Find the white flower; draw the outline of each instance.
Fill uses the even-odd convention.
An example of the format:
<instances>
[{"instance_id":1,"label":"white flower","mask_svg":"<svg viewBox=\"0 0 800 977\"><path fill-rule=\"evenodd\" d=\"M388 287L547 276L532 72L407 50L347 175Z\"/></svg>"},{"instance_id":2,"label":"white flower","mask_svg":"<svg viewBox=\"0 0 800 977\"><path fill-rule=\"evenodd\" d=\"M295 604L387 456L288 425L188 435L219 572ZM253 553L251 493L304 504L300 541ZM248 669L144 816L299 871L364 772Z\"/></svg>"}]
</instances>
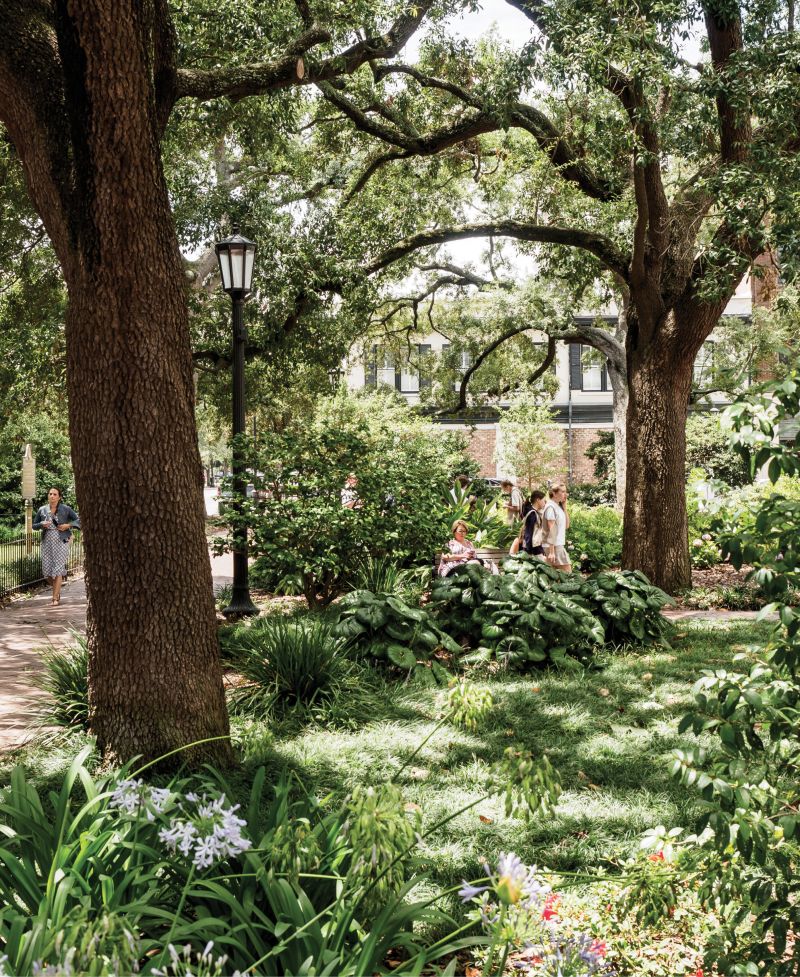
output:
<instances>
[{"instance_id":1,"label":"white flower","mask_svg":"<svg viewBox=\"0 0 800 977\"><path fill-rule=\"evenodd\" d=\"M702 540L706 541L710 541L713 539L712 538L711 534L707 533L706 533L702 535Z\"/></svg>"},{"instance_id":2,"label":"white flower","mask_svg":"<svg viewBox=\"0 0 800 977\"><path fill-rule=\"evenodd\" d=\"M126 814L132 816L137 813L143 802L143 783L141 779L135 780L130 779L119 782L108 803L110 807L119 809Z\"/></svg>"},{"instance_id":3,"label":"white flower","mask_svg":"<svg viewBox=\"0 0 800 977\"><path fill-rule=\"evenodd\" d=\"M695 547L702 547L703 543L702 539L694 539L692 545Z\"/></svg>"},{"instance_id":4,"label":"white flower","mask_svg":"<svg viewBox=\"0 0 800 977\"><path fill-rule=\"evenodd\" d=\"M242 828L246 828L246 821L235 814L240 805L227 806L225 794L210 799L206 794L199 798L195 793L193 802L189 804L179 802L180 813L171 819L169 826L161 829L159 839L173 852L178 851L184 856L191 859L196 868L205 869L217 862L237 855L251 847L253 843L242 834Z\"/></svg>"}]
</instances>

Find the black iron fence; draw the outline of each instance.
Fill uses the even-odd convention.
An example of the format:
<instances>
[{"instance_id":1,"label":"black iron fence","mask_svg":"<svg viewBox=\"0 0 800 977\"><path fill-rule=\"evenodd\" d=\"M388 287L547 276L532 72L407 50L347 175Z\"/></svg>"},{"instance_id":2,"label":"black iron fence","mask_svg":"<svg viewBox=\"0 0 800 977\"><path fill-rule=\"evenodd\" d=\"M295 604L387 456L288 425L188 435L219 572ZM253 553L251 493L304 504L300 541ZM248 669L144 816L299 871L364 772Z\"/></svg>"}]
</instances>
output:
<instances>
[{"instance_id":1,"label":"black iron fence","mask_svg":"<svg viewBox=\"0 0 800 977\"><path fill-rule=\"evenodd\" d=\"M41 533L35 532L29 539L24 535L8 541L0 541L0 597L18 589L24 588L43 580L41 557ZM73 533L69 543L67 562L68 574L81 569L83 565L83 545L80 533Z\"/></svg>"}]
</instances>

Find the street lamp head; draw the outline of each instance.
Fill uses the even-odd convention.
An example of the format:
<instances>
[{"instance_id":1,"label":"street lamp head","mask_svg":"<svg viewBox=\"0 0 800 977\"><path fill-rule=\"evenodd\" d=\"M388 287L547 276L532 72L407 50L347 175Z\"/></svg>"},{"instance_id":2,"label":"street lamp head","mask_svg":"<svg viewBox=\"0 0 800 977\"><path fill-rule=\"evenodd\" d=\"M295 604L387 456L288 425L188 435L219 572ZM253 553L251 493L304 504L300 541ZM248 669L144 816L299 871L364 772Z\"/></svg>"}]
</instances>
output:
<instances>
[{"instance_id":1,"label":"street lamp head","mask_svg":"<svg viewBox=\"0 0 800 977\"><path fill-rule=\"evenodd\" d=\"M222 288L233 298L243 298L251 291L255 252L256 248L255 243L240 235L238 225L234 225L232 236L217 243L215 249L218 258L222 280Z\"/></svg>"}]
</instances>

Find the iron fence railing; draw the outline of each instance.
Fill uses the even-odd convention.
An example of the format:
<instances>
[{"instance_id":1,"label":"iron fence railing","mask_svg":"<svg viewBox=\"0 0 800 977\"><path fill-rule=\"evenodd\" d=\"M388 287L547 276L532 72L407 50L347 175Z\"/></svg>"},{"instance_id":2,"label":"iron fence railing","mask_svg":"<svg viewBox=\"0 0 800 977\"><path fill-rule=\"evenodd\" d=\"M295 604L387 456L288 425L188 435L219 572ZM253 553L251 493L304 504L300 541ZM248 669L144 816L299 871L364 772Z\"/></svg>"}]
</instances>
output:
<instances>
[{"instance_id":1,"label":"iron fence railing","mask_svg":"<svg viewBox=\"0 0 800 977\"><path fill-rule=\"evenodd\" d=\"M41 551L41 533L35 532L29 538L24 535L8 541L0 541L0 597L14 591L37 583L45 579L42 574ZM68 574L81 569L83 565L83 545L80 533L73 533L69 543L67 562Z\"/></svg>"}]
</instances>

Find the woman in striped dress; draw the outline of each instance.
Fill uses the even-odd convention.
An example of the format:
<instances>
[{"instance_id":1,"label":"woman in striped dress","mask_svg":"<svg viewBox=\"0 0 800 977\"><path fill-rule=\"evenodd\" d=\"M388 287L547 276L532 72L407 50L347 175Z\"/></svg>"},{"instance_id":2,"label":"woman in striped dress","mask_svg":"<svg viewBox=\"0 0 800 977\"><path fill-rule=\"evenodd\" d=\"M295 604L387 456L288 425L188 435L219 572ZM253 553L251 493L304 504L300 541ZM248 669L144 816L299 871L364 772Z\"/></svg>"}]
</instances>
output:
<instances>
[{"instance_id":1,"label":"woman in striped dress","mask_svg":"<svg viewBox=\"0 0 800 977\"><path fill-rule=\"evenodd\" d=\"M80 528L80 522L77 513L63 502L60 490L52 487L48 493L48 502L38 510L32 527L43 532L41 551L43 577L53 586L52 605L59 605L62 582L67 572L67 557L72 528Z\"/></svg>"}]
</instances>

